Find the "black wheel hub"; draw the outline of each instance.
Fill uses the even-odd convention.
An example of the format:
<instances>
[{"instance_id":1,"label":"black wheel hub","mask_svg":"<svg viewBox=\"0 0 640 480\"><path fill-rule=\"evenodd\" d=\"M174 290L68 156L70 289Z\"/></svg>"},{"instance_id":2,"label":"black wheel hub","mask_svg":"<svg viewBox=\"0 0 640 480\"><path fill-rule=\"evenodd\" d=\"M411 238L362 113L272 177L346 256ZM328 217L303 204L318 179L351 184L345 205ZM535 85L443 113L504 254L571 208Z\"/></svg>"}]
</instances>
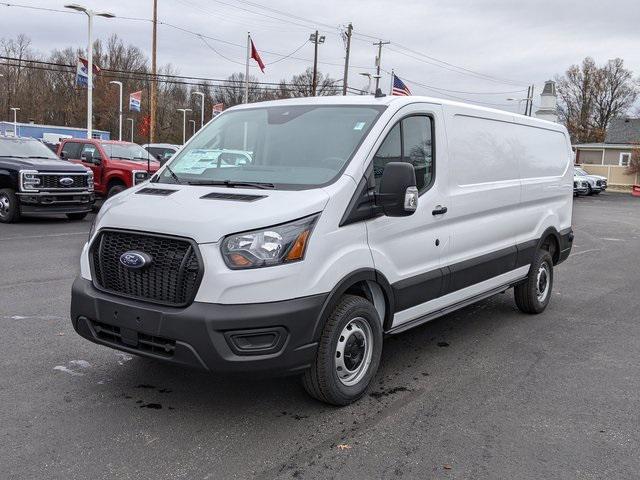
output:
<instances>
[{"instance_id":1,"label":"black wheel hub","mask_svg":"<svg viewBox=\"0 0 640 480\"><path fill-rule=\"evenodd\" d=\"M361 363L363 361L365 349L365 344L364 339L357 338L357 335L353 335L348 338L345 348L344 355L344 363L348 370L355 370Z\"/></svg>"}]
</instances>

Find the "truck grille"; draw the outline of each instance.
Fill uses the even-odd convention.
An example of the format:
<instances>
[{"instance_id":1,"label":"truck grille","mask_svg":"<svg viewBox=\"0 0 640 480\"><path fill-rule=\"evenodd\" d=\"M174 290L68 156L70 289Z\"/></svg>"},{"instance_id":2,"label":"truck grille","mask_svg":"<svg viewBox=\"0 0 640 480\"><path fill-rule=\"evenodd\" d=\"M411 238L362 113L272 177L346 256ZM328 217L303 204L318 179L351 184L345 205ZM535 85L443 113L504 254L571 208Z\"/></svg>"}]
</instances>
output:
<instances>
[{"instance_id":1,"label":"truck grille","mask_svg":"<svg viewBox=\"0 0 640 480\"><path fill-rule=\"evenodd\" d=\"M192 302L202 277L203 269L198 249L194 241L185 238L107 229L100 232L92 244L90 254L94 284L99 289L117 295L170 306L183 307ZM120 260L123 253L132 251L144 253L151 259L149 264L141 268L126 267Z\"/></svg>"},{"instance_id":2,"label":"truck grille","mask_svg":"<svg viewBox=\"0 0 640 480\"><path fill-rule=\"evenodd\" d=\"M38 185L38 189L43 190L64 190L83 189L87 189L88 185L88 175L84 174L66 174L62 173L58 174L50 173L41 173L36 175L40 180L40 184ZM65 180L63 183L59 182L63 179L70 179L73 181Z\"/></svg>"}]
</instances>

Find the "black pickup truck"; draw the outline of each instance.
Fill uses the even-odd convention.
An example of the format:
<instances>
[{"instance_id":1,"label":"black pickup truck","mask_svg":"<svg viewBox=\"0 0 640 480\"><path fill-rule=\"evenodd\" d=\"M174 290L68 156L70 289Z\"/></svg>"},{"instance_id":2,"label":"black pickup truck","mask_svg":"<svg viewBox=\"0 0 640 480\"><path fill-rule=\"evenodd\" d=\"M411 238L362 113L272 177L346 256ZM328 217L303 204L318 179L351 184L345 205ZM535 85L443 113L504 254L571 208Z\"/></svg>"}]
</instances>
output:
<instances>
[{"instance_id":1,"label":"black pickup truck","mask_svg":"<svg viewBox=\"0 0 640 480\"><path fill-rule=\"evenodd\" d=\"M93 173L83 166L59 159L53 152L37 140L30 138L19 138L0 136L0 222L5 223L18 221L21 215L38 214L65 214L70 220L82 220L92 209L95 200L93 188Z\"/></svg>"}]
</instances>

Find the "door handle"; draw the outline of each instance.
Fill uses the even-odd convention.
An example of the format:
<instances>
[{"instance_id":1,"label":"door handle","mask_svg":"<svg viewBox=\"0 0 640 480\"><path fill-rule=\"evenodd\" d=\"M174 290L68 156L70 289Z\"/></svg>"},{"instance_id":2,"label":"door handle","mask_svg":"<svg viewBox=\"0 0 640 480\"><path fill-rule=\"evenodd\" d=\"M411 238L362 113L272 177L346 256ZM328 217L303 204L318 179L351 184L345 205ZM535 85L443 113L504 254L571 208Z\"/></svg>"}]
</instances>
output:
<instances>
[{"instance_id":1,"label":"door handle","mask_svg":"<svg viewBox=\"0 0 640 480\"><path fill-rule=\"evenodd\" d=\"M432 215L436 216L437 215L442 215L446 213L447 213L448 210L446 206L437 205L433 211L432 209Z\"/></svg>"}]
</instances>

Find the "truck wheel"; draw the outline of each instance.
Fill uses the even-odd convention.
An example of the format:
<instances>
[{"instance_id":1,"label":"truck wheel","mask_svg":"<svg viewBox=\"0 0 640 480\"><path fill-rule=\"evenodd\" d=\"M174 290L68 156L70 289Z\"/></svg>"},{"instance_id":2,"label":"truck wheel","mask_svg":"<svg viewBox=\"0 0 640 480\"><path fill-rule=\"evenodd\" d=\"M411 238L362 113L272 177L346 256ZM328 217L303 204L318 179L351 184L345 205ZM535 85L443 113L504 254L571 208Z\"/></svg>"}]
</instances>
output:
<instances>
[{"instance_id":1,"label":"truck wheel","mask_svg":"<svg viewBox=\"0 0 640 480\"><path fill-rule=\"evenodd\" d=\"M590 185L588 185L588 188L587 195L591 196L592 194L593 196L593 191Z\"/></svg>"},{"instance_id":2,"label":"truck wheel","mask_svg":"<svg viewBox=\"0 0 640 480\"><path fill-rule=\"evenodd\" d=\"M107 198L109 198L125 190L127 188L123 185L117 184L113 186L108 190Z\"/></svg>"},{"instance_id":3,"label":"truck wheel","mask_svg":"<svg viewBox=\"0 0 640 480\"><path fill-rule=\"evenodd\" d=\"M524 313L535 314L543 312L546 308L550 300L553 284L553 261L549 252L540 248L536 254L533 261L526 281L514 287L514 295L516 304L519 310Z\"/></svg>"},{"instance_id":4,"label":"truck wheel","mask_svg":"<svg viewBox=\"0 0 640 480\"><path fill-rule=\"evenodd\" d=\"M382 351L382 327L378 314L371 302L359 296L345 295L328 318L320 338L316 359L310 369L304 374L303 383L306 390L312 397L330 404L342 406L352 403L364 394L378 368Z\"/></svg>"},{"instance_id":5,"label":"truck wheel","mask_svg":"<svg viewBox=\"0 0 640 480\"><path fill-rule=\"evenodd\" d=\"M78 221L80 221L84 219L88 214L88 212L80 212L78 213L67 213L66 215L69 220Z\"/></svg>"},{"instance_id":6,"label":"truck wheel","mask_svg":"<svg viewBox=\"0 0 640 480\"><path fill-rule=\"evenodd\" d=\"M0 189L0 222L5 223L10 223L18 221L20 217L20 207L18 198L13 190L8 188Z\"/></svg>"}]
</instances>

